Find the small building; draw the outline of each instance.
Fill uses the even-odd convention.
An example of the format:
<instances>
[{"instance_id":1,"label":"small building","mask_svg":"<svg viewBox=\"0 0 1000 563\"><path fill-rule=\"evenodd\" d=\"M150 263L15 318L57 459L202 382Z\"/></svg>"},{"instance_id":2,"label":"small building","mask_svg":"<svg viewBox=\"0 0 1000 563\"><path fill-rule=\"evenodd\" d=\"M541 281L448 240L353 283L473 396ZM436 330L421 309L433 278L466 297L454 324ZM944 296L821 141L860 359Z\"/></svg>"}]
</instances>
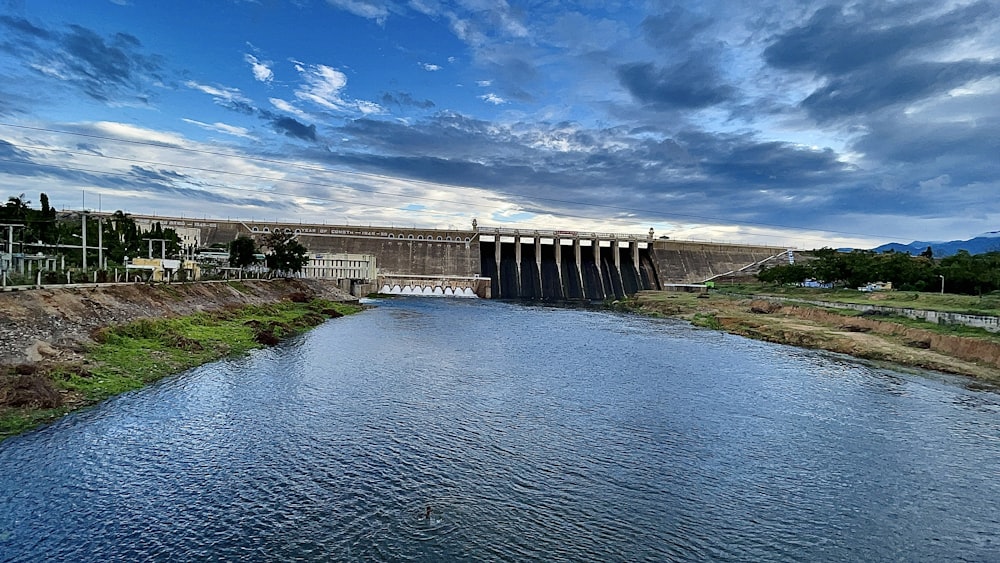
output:
<instances>
[{"instance_id":1,"label":"small building","mask_svg":"<svg viewBox=\"0 0 1000 563\"><path fill-rule=\"evenodd\" d=\"M303 268L301 277L310 278L335 279L344 279L362 281L374 281L377 277L377 267L375 255L359 254L349 254L313 253L308 255L309 261Z\"/></svg>"},{"instance_id":2,"label":"small building","mask_svg":"<svg viewBox=\"0 0 1000 563\"><path fill-rule=\"evenodd\" d=\"M892 282L873 282L858 288L859 291L866 292L893 291Z\"/></svg>"},{"instance_id":3,"label":"small building","mask_svg":"<svg viewBox=\"0 0 1000 563\"><path fill-rule=\"evenodd\" d=\"M150 281L155 282L187 280L192 281L200 279L201 275L201 267L193 260L159 259L147 258L135 258L126 265L126 271L131 278L137 275L141 277L141 281Z\"/></svg>"}]
</instances>

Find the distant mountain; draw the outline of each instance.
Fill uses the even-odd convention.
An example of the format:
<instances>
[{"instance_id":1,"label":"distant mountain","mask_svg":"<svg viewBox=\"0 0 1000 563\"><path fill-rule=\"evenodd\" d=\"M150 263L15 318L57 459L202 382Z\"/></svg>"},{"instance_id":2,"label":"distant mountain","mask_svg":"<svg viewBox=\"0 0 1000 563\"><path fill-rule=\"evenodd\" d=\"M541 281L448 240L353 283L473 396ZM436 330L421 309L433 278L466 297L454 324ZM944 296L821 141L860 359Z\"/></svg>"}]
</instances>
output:
<instances>
[{"instance_id":1,"label":"distant mountain","mask_svg":"<svg viewBox=\"0 0 1000 563\"><path fill-rule=\"evenodd\" d=\"M924 252L929 245L935 257L942 257L954 255L960 250L965 250L971 254L979 254L994 251L1000 251L1000 231L992 231L968 240L959 240L943 242L937 242L915 241L908 244L896 243L888 243L873 249L877 252L897 251L917 255Z\"/></svg>"}]
</instances>

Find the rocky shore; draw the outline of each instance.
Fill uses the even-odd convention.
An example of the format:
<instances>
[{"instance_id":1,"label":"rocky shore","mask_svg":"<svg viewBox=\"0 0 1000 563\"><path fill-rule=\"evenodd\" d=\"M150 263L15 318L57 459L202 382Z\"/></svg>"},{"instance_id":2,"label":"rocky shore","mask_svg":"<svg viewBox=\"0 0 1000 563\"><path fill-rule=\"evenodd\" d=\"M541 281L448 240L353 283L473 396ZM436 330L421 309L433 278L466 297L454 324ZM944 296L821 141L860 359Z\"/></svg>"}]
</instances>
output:
<instances>
[{"instance_id":1,"label":"rocky shore","mask_svg":"<svg viewBox=\"0 0 1000 563\"><path fill-rule=\"evenodd\" d=\"M358 301L332 284L317 280L277 279L173 284L130 284L76 288L35 289L0 293L0 365L71 363L81 360L83 347L92 340L94 329L123 324L140 319L170 317L237 306L277 302L295 295L339 301Z\"/></svg>"}]
</instances>

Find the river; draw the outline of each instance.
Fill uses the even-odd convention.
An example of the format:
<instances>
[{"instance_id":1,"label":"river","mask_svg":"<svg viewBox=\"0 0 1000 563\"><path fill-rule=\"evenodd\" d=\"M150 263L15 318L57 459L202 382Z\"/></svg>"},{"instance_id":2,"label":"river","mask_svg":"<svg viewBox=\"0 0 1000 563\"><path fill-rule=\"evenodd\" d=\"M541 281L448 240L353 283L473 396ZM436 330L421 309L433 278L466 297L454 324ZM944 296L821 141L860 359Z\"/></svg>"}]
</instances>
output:
<instances>
[{"instance_id":1,"label":"river","mask_svg":"<svg viewBox=\"0 0 1000 563\"><path fill-rule=\"evenodd\" d=\"M383 300L372 310L335 320L271 349L197 368L0 444L0 561L619 561L698 561L995 560L1000 554L1000 396L967 388L967 380L934 374L907 374L865 365L838 356L749 340L668 320L656 320L601 311L517 305L486 300L415 299Z\"/></svg>"}]
</instances>

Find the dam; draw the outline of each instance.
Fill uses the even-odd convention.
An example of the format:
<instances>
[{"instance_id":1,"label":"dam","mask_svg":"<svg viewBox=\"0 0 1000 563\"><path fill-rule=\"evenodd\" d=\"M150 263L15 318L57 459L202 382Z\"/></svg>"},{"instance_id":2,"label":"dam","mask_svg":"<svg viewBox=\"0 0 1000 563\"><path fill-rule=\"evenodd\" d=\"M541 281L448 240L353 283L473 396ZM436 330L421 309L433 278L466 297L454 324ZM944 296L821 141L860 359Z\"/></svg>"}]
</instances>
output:
<instances>
[{"instance_id":1,"label":"dam","mask_svg":"<svg viewBox=\"0 0 1000 563\"><path fill-rule=\"evenodd\" d=\"M277 231L294 238L309 250L310 264L303 270L305 276L344 280L344 288L358 294L380 291L388 293L538 300L594 300L619 299L642 290L656 290L673 286L744 277L754 274L763 265L791 259L792 251L785 247L681 241L656 236L652 229L646 234L625 234L572 231L518 229L472 225L472 229L432 229L314 224L238 220L194 219L135 215L131 216L142 229L156 223L176 231L186 246L197 247L226 244L241 236L260 238Z\"/></svg>"}]
</instances>

